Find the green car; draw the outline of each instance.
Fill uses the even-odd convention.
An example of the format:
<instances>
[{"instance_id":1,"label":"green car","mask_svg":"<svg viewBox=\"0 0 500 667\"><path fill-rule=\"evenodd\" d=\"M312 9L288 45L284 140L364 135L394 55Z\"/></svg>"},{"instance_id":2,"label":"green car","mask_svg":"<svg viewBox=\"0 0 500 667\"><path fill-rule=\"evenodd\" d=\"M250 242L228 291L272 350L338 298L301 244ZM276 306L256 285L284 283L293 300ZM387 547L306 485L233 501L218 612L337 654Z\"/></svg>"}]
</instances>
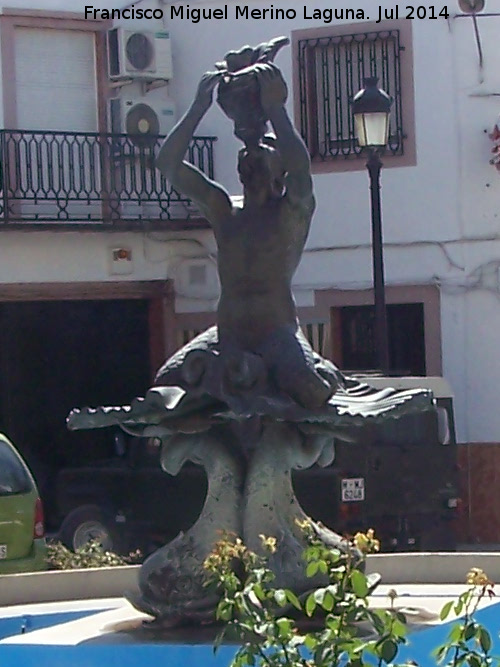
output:
<instances>
[{"instance_id":1,"label":"green car","mask_svg":"<svg viewBox=\"0 0 500 667\"><path fill-rule=\"evenodd\" d=\"M0 575L46 569L46 547L44 535L45 531L42 505L35 482L27 466L13 445L4 435L0 433Z\"/></svg>"}]
</instances>

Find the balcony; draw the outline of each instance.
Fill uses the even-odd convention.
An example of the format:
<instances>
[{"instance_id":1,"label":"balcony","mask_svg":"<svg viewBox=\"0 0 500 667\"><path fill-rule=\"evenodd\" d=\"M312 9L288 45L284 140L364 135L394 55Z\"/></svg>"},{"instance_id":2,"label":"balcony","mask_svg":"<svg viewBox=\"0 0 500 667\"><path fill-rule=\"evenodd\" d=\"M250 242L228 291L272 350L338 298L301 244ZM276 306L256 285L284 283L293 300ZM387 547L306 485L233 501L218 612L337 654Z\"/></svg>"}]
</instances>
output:
<instances>
[{"instance_id":1,"label":"balcony","mask_svg":"<svg viewBox=\"0 0 500 667\"><path fill-rule=\"evenodd\" d=\"M180 229L203 227L207 224L190 200L177 192L153 166L162 141L162 136L145 141L129 135L43 131L0 130L0 230L17 229L127 229ZM192 138L186 159L198 167L212 179L214 173L213 147L216 137L200 137Z\"/></svg>"}]
</instances>

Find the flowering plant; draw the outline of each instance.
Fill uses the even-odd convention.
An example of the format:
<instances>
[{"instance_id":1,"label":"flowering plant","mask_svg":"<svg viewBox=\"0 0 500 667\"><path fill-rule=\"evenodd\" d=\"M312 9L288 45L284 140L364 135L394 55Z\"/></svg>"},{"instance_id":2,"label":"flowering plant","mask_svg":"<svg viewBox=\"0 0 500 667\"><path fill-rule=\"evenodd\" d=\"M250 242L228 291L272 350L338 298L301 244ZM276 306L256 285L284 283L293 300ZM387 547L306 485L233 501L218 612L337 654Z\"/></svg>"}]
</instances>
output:
<instances>
[{"instance_id":1,"label":"flowering plant","mask_svg":"<svg viewBox=\"0 0 500 667\"><path fill-rule=\"evenodd\" d=\"M305 572L311 579L311 591L301 595L290 590L273 587L274 575L267 565L267 557L255 554L246 548L240 538L226 537L218 543L205 562L210 584L219 586L222 594L217 613L218 620L223 622L224 627L216 642L217 647L227 635L241 643L231 667L250 665L257 667L328 667L339 664L360 667L375 659L379 665L392 663L400 645L405 643L406 621L405 616L392 606L392 597L389 609L371 609L367 603L375 580L363 573L363 563L359 558L359 552L365 554L378 550L379 544L372 529L366 533L357 533L351 542L351 550L344 552L328 547L316 537L311 527L304 523L300 526L307 535L309 544L303 554ZM263 553L269 555L275 552L277 543L275 538L261 535Z\"/></svg>"},{"instance_id":2,"label":"flowering plant","mask_svg":"<svg viewBox=\"0 0 500 667\"><path fill-rule=\"evenodd\" d=\"M241 645L229 667L369 667L377 666L407 667L418 664L411 660L404 663L395 662L400 648L406 643L407 627L406 616L393 605L398 596L396 591L389 591L387 608L374 608L368 603L373 583L363 572L363 562L353 555L355 549L365 555L379 550L380 546L372 528L365 533L360 532L351 540L352 552L342 552L326 547L305 522L301 527L307 533L309 545L304 552L304 568L311 581L311 592L301 595L273 586L274 575L267 565L267 557L276 551L277 539L261 535L263 556L250 551L239 537L226 536L218 542L205 562L209 585L217 586L221 594L216 616L224 626L215 643L215 651L224 639L229 637ZM472 568L465 579L469 587L459 598L444 605L440 615L442 621L453 613L460 617L452 626L446 642L435 650L436 664L448 667L489 667L500 664L491 654L492 642L489 632L474 617L482 598L493 596L493 584L481 568ZM315 587L318 575L323 575L325 582Z\"/></svg>"}]
</instances>

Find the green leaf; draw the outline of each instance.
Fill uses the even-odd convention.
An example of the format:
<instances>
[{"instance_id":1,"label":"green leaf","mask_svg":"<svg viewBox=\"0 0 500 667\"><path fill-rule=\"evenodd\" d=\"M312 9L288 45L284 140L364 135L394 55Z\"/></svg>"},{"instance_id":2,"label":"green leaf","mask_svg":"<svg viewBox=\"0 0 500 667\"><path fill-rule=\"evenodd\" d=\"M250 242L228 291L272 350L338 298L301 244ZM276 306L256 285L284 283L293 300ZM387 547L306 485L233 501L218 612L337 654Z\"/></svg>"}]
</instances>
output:
<instances>
[{"instance_id":1,"label":"green leaf","mask_svg":"<svg viewBox=\"0 0 500 667\"><path fill-rule=\"evenodd\" d=\"M316 607L316 602L314 598L314 594L310 594L312 595L309 595L306 601L305 607L305 611L307 615L307 616L311 617L313 614Z\"/></svg>"},{"instance_id":2,"label":"green leaf","mask_svg":"<svg viewBox=\"0 0 500 667\"><path fill-rule=\"evenodd\" d=\"M225 637L226 633L226 629L224 627L216 636L213 645L213 650L214 656L220 648L221 645Z\"/></svg>"},{"instance_id":3,"label":"green leaf","mask_svg":"<svg viewBox=\"0 0 500 667\"><path fill-rule=\"evenodd\" d=\"M335 602L334 596L327 590L324 597L323 602L323 608L327 611L332 611L334 606Z\"/></svg>"},{"instance_id":4,"label":"green leaf","mask_svg":"<svg viewBox=\"0 0 500 667\"><path fill-rule=\"evenodd\" d=\"M460 615L463 609L464 603L462 599L460 597L458 601L456 604L455 603L454 610L455 614L458 616Z\"/></svg>"},{"instance_id":5,"label":"green leaf","mask_svg":"<svg viewBox=\"0 0 500 667\"><path fill-rule=\"evenodd\" d=\"M477 624L473 622L466 625L464 632L464 639L467 641L471 639L476 635L477 625Z\"/></svg>"},{"instance_id":6,"label":"green leaf","mask_svg":"<svg viewBox=\"0 0 500 667\"><path fill-rule=\"evenodd\" d=\"M323 665L325 661L325 654L328 649L327 648L324 644L320 643L319 643L314 652L313 663L315 665Z\"/></svg>"},{"instance_id":7,"label":"green leaf","mask_svg":"<svg viewBox=\"0 0 500 667\"><path fill-rule=\"evenodd\" d=\"M447 645L443 645L439 647L433 652L438 662L442 662L445 658L449 650L449 648Z\"/></svg>"},{"instance_id":8,"label":"green leaf","mask_svg":"<svg viewBox=\"0 0 500 667\"><path fill-rule=\"evenodd\" d=\"M457 642L462 638L463 630L463 625L456 623L452 628L448 636L448 639L451 644L453 644Z\"/></svg>"},{"instance_id":9,"label":"green leaf","mask_svg":"<svg viewBox=\"0 0 500 667\"><path fill-rule=\"evenodd\" d=\"M486 653L490 651L492 646L492 642L490 634L484 627L480 627L479 634L479 642L482 650Z\"/></svg>"},{"instance_id":10,"label":"green leaf","mask_svg":"<svg viewBox=\"0 0 500 667\"><path fill-rule=\"evenodd\" d=\"M304 639L304 646L310 651L314 651L318 643L318 641L316 637L315 636L311 634L307 634Z\"/></svg>"},{"instance_id":11,"label":"green leaf","mask_svg":"<svg viewBox=\"0 0 500 667\"><path fill-rule=\"evenodd\" d=\"M249 665L253 667L255 664L255 656L251 653L247 652L245 656L247 665Z\"/></svg>"},{"instance_id":12,"label":"green leaf","mask_svg":"<svg viewBox=\"0 0 500 667\"><path fill-rule=\"evenodd\" d=\"M366 612L372 623L376 632L380 635L384 633L385 627L385 623L384 621L377 612L381 611L383 610L368 610L368 608Z\"/></svg>"},{"instance_id":13,"label":"green leaf","mask_svg":"<svg viewBox=\"0 0 500 667\"><path fill-rule=\"evenodd\" d=\"M276 602L280 607L284 607L287 603L287 599L286 592L282 589L277 589L274 593L274 598Z\"/></svg>"},{"instance_id":14,"label":"green leaf","mask_svg":"<svg viewBox=\"0 0 500 667\"><path fill-rule=\"evenodd\" d=\"M319 548L315 546L311 546L305 550L303 554L303 558L307 561L317 560L319 558L320 554L320 550Z\"/></svg>"},{"instance_id":15,"label":"green leaf","mask_svg":"<svg viewBox=\"0 0 500 667\"><path fill-rule=\"evenodd\" d=\"M394 620L392 624L392 634L400 638L405 637L407 633L407 629L406 625L402 623L399 620L395 619Z\"/></svg>"},{"instance_id":16,"label":"green leaf","mask_svg":"<svg viewBox=\"0 0 500 667\"><path fill-rule=\"evenodd\" d=\"M265 598L265 593L260 583L255 583L253 586L253 590L257 598L262 602Z\"/></svg>"},{"instance_id":17,"label":"green leaf","mask_svg":"<svg viewBox=\"0 0 500 667\"><path fill-rule=\"evenodd\" d=\"M317 561L312 561L307 565L306 572L306 576L311 578L312 577L313 577L318 573L319 569L319 562Z\"/></svg>"},{"instance_id":18,"label":"green leaf","mask_svg":"<svg viewBox=\"0 0 500 667\"><path fill-rule=\"evenodd\" d=\"M315 590L312 594L317 605L323 606L323 603L326 592L325 588L320 588Z\"/></svg>"},{"instance_id":19,"label":"green leaf","mask_svg":"<svg viewBox=\"0 0 500 667\"><path fill-rule=\"evenodd\" d=\"M229 621L232 616L232 605L224 601L221 601L218 606L216 615L218 619L225 621Z\"/></svg>"},{"instance_id":20,"label":"green leaf","mask_svg":"<svg viewBox=\"0 0 500 667\"><path fill-rule=\"evenodd\" d=\"M398 611L394 613L395 618L401 623L405 625L407 625L407 619L405 614L399 611Z\"/></svg>"},{"instance_id":21,"label":"green leaf","mask_svg":"<svg viewBox=\"0 0 500 667\"><path fill-rule=\"evenodd\" d=\"M338 632L338 630L340 622L340 616L338 615L330 614L326 617L325 622L325 627L330 631Z\"/></svg>"},{"instance_id":22,"label":"green leaf","mask_svg":"<svg viewBox=\"0 0 500 667\"><path fill-rule=\"evenodd\" d=\"M275 622L279 630L278 634L281 639L288 637L290 635L292 627L292 621L287 618L280 618Z\"/></svg>"},{"instance_id":23,"label":"green leaf","mask_svg":"<svg viewBox=\"0 0 500 667\"><path fill-rule=\"evenodd\" d=\"M356 596L360 598L365 598L368 594L369 589L368 588L367 581L365 575L358 570L353 570L349 576L352 588Z\"/></svg>"},{"instance_id":24,"label":"green leaf","mask_svg":"<svg viewBox=\"0 0 500 667\"><path fill-rule=\"evenodd\" d=\"M245 667L245 665L248 665L248 654L246 649L238 653L237 658L237 663L236 661L234 667Z\"/></svg>"},{"instance_id":25,"label":"green leaf","mask_svg":"<svg viewBox=\"0 0 500 667\"><path fill-rule=\"evenodd\" d=\"M398 651L398 647L396 642L391 639L386 639L382 644L380 653L383 660L387 663L392 662Z\"/></svg>"},{"instance_id":26,"label":"green leaf","mask_svg":"<svg viewBox=\"0 0 500 667\"><path fill-rule=\"evenodd\" d=\"M440 615L440 620L445 620L449 615L450 614L454 604L453 600L448 602L442 607L439 617Z\"/></svg>"},{"instance_id":27,"label":"green leaf","mask_svg":"<svg viewBox=\"0 0 500 667\"><path fill-rule=\"evenodd\" d=\"M285 590L285 592L287 599L293 606L299 610L303 610L300 602L298 598L293 592L289 590Z\"/></svg>"},{"instance_id":28,"label":"green leaf","mask_svg":"<svg viewBox=\"0 0 500 667\"><path fill-rule=\"evenodd\" d=\"M256 594L254 588L244 595L245 605L245 609L249 609L249 613L251 613L248 605L252 605L253 608L258 610L262 608L262 604L260 599Z\"/></svg>"},{"instance_id":29,"label":"green leaf","mask_svg":"<svg viewBox=\"0 0 500 667\"><path fill-rule=\"evenodd\" d=\"M328 573L328 565L326 561L322 560L321 559L318 563L318 567L320 572L325 575L329 574Z\"/></svg>"},{"instance_id":30,"label":"green leaf","mask_svg":"<svg viewBox=\"0 0 500 667\"><path fill-rule=\"evenodd\" d=\"M470 666L471 667L482 667L483 664L479 656L475 654L470 654L467 656L467 660Z\"/></svg>"}]
</instances>

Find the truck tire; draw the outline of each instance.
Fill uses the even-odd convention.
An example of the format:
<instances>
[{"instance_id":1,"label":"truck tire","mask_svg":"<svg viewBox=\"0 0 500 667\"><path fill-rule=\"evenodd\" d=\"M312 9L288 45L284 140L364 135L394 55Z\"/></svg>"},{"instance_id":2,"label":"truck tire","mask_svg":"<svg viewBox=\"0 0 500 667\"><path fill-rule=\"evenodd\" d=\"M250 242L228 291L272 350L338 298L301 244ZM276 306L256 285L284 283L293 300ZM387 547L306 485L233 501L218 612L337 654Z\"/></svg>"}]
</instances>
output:
<instances>
[{"instance_id":1,"label":"truck tire","mask_svg":"<svg viewBox=\"0 0 500 667\"><path fill-rule=\"evenodd\" d=\"M74 551L91 541L98 540L104 550L119 553L121 553L123 545L118 534L113 520L111 516L101 508L95 505L85 505L75 509L66 516L61 526L59 533L59 538L63 544Z\"/></svg>"}]
</instances>

